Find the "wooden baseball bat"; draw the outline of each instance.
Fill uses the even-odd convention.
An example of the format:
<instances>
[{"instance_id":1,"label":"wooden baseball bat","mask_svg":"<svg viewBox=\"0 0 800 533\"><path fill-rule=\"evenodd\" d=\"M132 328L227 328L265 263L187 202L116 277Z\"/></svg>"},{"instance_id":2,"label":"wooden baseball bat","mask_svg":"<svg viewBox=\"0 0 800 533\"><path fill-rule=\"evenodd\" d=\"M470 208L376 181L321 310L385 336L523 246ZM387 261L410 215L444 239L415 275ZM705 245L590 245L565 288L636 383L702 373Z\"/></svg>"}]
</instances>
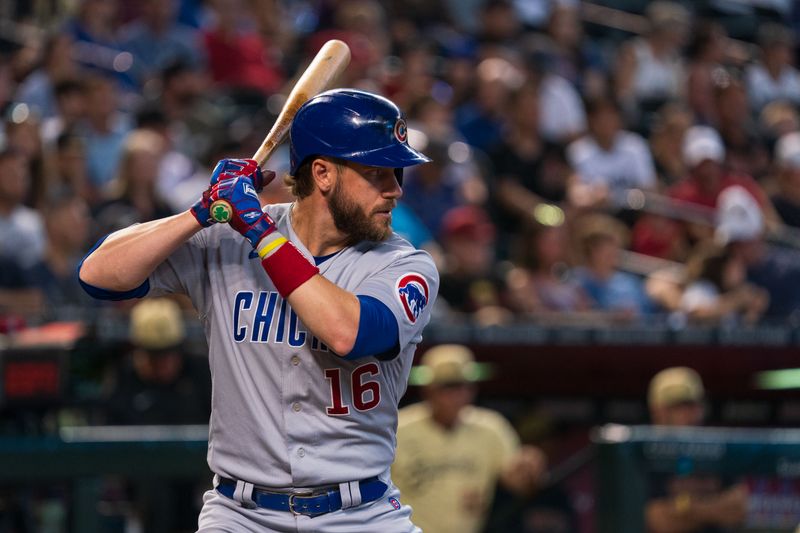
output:
<instances>
[{"instance_id":1,"label":"wooden baseball bat","mask_svg":"<svg viewBox=\"0 0 800 533\"><path fill-rule=\"evenodd\" d=\"M275 148L282 142L289 130L293 119L300 107L311 98L327 89L349 64L350 58L350 50L347 44L342 41L333 39L326 42L295 84L275 122L252 158L262 167ZM218 222L229 222L233 210L226 200L218 200L212 203L210 211L212 218Z\"/></svg>"}]
</instances>

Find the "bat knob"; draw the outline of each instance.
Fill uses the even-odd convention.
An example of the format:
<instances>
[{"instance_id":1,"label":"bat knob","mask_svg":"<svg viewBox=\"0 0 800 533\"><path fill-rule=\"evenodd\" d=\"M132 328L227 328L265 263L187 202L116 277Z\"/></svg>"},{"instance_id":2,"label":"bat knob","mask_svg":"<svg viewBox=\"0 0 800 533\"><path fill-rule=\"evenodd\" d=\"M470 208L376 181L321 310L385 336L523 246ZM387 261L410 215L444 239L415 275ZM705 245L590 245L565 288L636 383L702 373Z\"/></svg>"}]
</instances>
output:
<instances>
[{"instance_id":1,"label":"bat knob","mask_svg":"<svg viewBox=\"0 0 800 533\"><path fill-rule=\"evenodd\" d=\"M210 214L212 219L219 223L226 223L231 220L233 211L229 202L220 199L213 202L210 207Z\"/></svg>"}]
</instances>

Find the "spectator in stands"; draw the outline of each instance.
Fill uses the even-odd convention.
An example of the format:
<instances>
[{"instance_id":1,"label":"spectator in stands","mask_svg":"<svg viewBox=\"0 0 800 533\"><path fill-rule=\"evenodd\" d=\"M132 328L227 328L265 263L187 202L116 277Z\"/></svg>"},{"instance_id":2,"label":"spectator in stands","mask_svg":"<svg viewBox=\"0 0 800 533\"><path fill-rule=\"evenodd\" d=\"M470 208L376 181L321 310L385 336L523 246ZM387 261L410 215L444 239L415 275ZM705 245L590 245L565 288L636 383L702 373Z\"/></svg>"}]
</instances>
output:
<instances>
[{"instance_id":1,"label":"spectator in stands","mask_svg":"<svg viewBox=\"0 0 800 533\"><path fill-rule=\"evenodd\" d=\"M0 315L36 313L40 311L43 300L41 292L35 287L35 280L31 274L31 269L43 258L46 242L43 220L39 213L23 204L30 185L30 178L26 158L19 152L10 148L0 151L0 236Z\"/></svg>"},{"instance_id":2,"label":"spectator in stands","mask_svg":"<svg viewBox=\"0 0 800 533\"><path fill-rule=\"evenodd\" d=\"M760 59L747 68L746 75L747 91L751 107L757 113L768 103L777 100L786 100L796 105L800 104L800 73L793 65L793 57L794 36L789 28L775 23L765 23L758 30L758 41L760 49Z\"/></svg>"},{"instance_id":3,"label":"spectator in stands","mask_svg":"<svg viewBox=\"0 0 800 533\"><path fill-rule=\"evenodd\" d=\"M459 141L454 142L426 137L424 146L418 145L418 149L425 149L427 153L431 153L432 162L408 170L404 178L403 188L404 192L402 202L412 209L434 235L439 235L445 214L451 209L464 205L477 204L481 203L485 197L485 187L476 167L472 161L469 146Z\"/></svg>"},{"instance_id":4,"label":"spectator in stands","mask_svg":"<svg viewBox=\"0 0 800 533\"><path fill-rule=\"evenodd\" d=\"M725 76L724 67L726 51L728 41L726 32L723 26L715 21L707 20L701 20L696 23L688 50L690 61L688 68L686 95L688 105L697 123L712 126L717 124L718 120L714 94L716 83L720 76Z\"/></svg>"},{"instance_id":5,"label":"spectator in stands","mask_svg":"<svg viewBox=\"0 0 800 533\"><path fill-rule=\"evenodd\" d=\"M649 139L649 143L660 184L668 186L673 185L686 175L687 171L682 158L682 146L685 133L693 124L692 113L685 106L675 103L669 103L661 108L652 124L652 129Z\"/></svg>"},{"instance_id":6,"label":"spectator in stands","mask_svg":"<svg viewBox=\"0 0 800 533\"><path fill-rule=\"evenodd\" d=\"M625 237L626 229L619 221L603 215L587 216L580 224L585 228L579 242L584 263L573 270L574 279L588 296L593 309L609 313L615 318L625 321L638 319L651 311L651 303L644 290L643 280L634 275L620 270L620 258Z\"/></svg>"},{"instance_id":7,"label":"spectator in stands","mask_svg":"<svg viewBox=\"0 0 800 533\"><path fill-rule=\"evenodd\" d=\"M800 228L800 132L795 131L786 134L779 139L775 148L775 162L777 173L777 181L778 191L770 198L783 223L796 228Z\"/></svg>"},{"instance_id":8,"label":"spectator in stands","mask_svg":"<svg viewBox=\"0 0 800 533\"><path fill-rule=\"evenodd\" d=\"M436 62L433 45L425 40L420 41L406 45L401 53L400 60L402 67L392 87L392 99L400 107L404 109L424 98L430 98L436 83L435 74L435 68ZM443 99L443 95L438 97Z\"/></svg>"},{"instance_id":9,"label":"spectator in stands","mask_svg":"<svg viewBox=\"0 0 800 533\"><path fill-rule=\"evenodd\" d=\"M109 201L99 206L94 217L96 221L95 228L101 236L136 222L143 222L170 216L174 212L157 196L156 185L159 167L164 154L163 138L154 132L140 129L132 131L125 142L117 176L109 188Z\"/></svg>"},{"instance_id":10,"label":"spectator in stands","mask_svg":"<svg viewBox=\"0 0 800 533\"><path fill-rule=\"evenodd\" d=\"M424 401L401 409L399 415L396 459L392 469L392 477L403 495L404 501L414 509L413 522L425 531L440 533L476 533L480 531L492 502L495 486L499 483L515 495L528 495L535 492L544 475L546 461L541 451L533 446L520 446L519 439L511 425L498 413L472 405L476 392L475 384L482 379L481 368L468 348L458 345L441 345L427 351L422 357L422 366L415 369L411 383L423 386Z\"/></svg>"},{"instance_id":11,"label":"spectator in stands","mask_svg":"<svg viewBox=\"0 0 800 533\"><path fill-rule=\"evenodd\" d=\"M136 118L138 129L155 133L160 137L163 147L163 154L160 160L156 182L156 192L159 198L175 212L187 209L193 202L192 198L196 199L208 186L208 175L206 169L202 168L182 150L177 149L174 141L180 137L159 107L145 107L139 111Z\"/></svg>"},{"instance_id":12,"label":"spectator in stands","mask_svg":"<svg viewBox=\"0 0 800 533\"><path fill-rule=\"evenodd\" d=\"M546 59L537 54L533 54L528 60L528 83L536 85L539 93L539 126L541 134L546 140L561 144L566 144L576 139L585 133L587 128L587 119L580 95L575 87L566 79L551 71Z\"/></svg>"},{"instance_id":13,"label":"spectator in stands","mask_svg":"<svg viewBox=\"0 0 800 533\"><path fill-rule=\"evenodd\" d=\"M597 43L584 34L579 3L555 2L549 16L546 29L548 38L544 51L550 71L573 84L582 94L589 98L600 96L607 91L607 69Z\"/></svg>"},{"instance_id":14,"label":"spectator in stands","mask_svg":"<svg viewBox=\"0 0 800 533\"><path fill-rule=\"evenodd\" d=\"M655 533L679 532L694 533L715 533L742 525L746 517L748 497L747 487L743 484L733 484L731 480L715 475L692 472L680 472L675 474L651 475L645 514L647 529ZM703 423L705 394L701 378L693 369L686 367L674 367L663 370L654 376L649 385L648 404L653 424L664 426L698 426Z\"/></svg>"},{"instance_id":15,"label":"spectator in stands","mask_svg":"<svg viewBox=\"0 0 800 533\"><path fill-rule=\"evenodd\" d=\"M120 34L121 47L133 55L133 63L130 73L140 87L153 78L165 67L177 61L181 61L196 66L202 64L204 60L201 53L202 45L196 30L176 22L177 0L144 0L139 3L140 17L121 29Z\"/></svg>"},{"instance_id":16,"label":"spectator in stands","mask_svg":"<svg viewBox=\"0 0 800 533\"><path fill-rule=\"evenodd\" d=\"M56 112L54 116L44 119L41 126L41 135L43 144L50 149L59 136L65 132L73 130L86 118L86 91L83 82L78 80L66 80L55 85L54 90Z\"/></svg>"},{"instance_id":17,"label":"spectator in stands","mask_svg":"<svg viewBox=\"0 0 800 533\"><path fill-rule=\"evenodd\" d=\"M477 38L484 48L499 47L513 48L522 29L521 21L515 12L512 0L489 0L484 2L481 8L480 27L477 32Z\"/></svg>"},{"instance_id":18,"label":"spectator in stands","mask_svg":"<svg viewBox=\"0 0 800 533\"><path fill-rule=\"evenodd\" d=\"M65 30L74 40L77 53L75 58L82 66L92 70L96 73L116 80L126 90L135 88L135 84L129 72L133 58L120 55L122 51L117 33L119 16L119 0L79 0L76 16L67 23Z\"/></svg>"},{"instance_id":19,"label":"spectator in stands","mask_svg":"<svg viewBox=\"0 0 800 533\"><path fill-rule=\"evenodd\" d=\"M572 313L588 311L590 307L590 301L585 292L571 275L569 264L569 238L565 224L546 224L536 221L528 221L520 237L515 266L507 275L508 297L509 304L514 311L523 315L545 316L550 313Z\"/></svg>"},{"instance_id":20,"label":"spectator in stands","mask_svg":"<svg viewBox=\"0 0 800 533\"><path fill-rule=\"evenodd\" d=\"M729 187L719 195L715 236L716 241L726 247L726 252L734 261L738 261L747 273L747 281L766 290L769 296L769 305L765 314L769 318L794 321L800 317L800 254L797 250L774 246L768 246L764 239L765 224L762 211L748 190L741 187Z\"/></svg>"},{"instance_id":21,"label":"spectator in stands","mask_svg":"<svg viewBox=\"0 0 800 533\"><path fill-rule=\"evenodd\" d=\"M623 205L629 189L653 190L656 186L656 173L648 146L645 140L637 134L622 129L622 121L619 108L611 98L601 98L587 102L587 112L589 119L589 134L570 144L567 150L567 158L576 173L569 186L569 199L572 204L579 207L593 207L603 205L619 208Z\"/></svg>"},{"instance_id":22,"label":"spectator in stands","mask_svg":"<svg viewBox=\"0 0 800 533\"><path fill-rule=\"evenodd\" d=\"M501 141L505 107L511 92L521 87L525 80L522 70L504 58L498 57L490 57L480 62L476 70L477 78L474 98L461 106L456 110L455 121L458 130L470 145L485 152Z\"/></svg>"},{"instance_id":23,"label":"spectator in stands","mask_svg":"<svg viewBox=\"0 0 800 533\"><path fill-rule=\"evenodd\" d=\"M542 138L539 132L539 96L536 86L527 84L513 93L507 108L507 127L504 132L502 141L493 147L488 156L494 165L490 183L493 189L491 198L501 235L499 244L508 252L511 236L518 233L520 225L531 219L536 207L543 202L560 203L565 199L568 179L570 171L563 148Z\"/></svg>"},{"instance_id":24,"label":"spectator in stands","mask_svg":"<svg viewBox=\"0 0 800 533\"><path fill-rule=\"evenodd\" d=\"M650 138L650 146L661 186L671 186L683 179L687 172L682 156L682 147L685 134L693 122L692 114L684 105L671 103L662 107L652 124L652 132ZM679 261L685 259L687 251L687 245L682 225L662 213L645 212L640 215L634 224L631 239L631 251L655 257Z\"/></svg>"},{"instance_id":25,"label":"spectator in stands","mask_svg":"<svg viewBox=\"0 0 800 533\"><path fill-rule=\"evenodd\" d=\"M687 266L687 285L680 298L680 310L685 313L691 321L732 325L741 322L751 324L757 322L766 310L769 302L769 294L764 290L746 281L746 269L742 263L730 255L727 251L716 246L698 245L699 249L689 258Z\"/></svg>"},{"instance_id":26,"label":"spectator in stands","mask_svg":"<svg viewBox=\"0 0 800 533\"><path fill-rule=\"evenodd\" d=\"M719 76L715 91L717 123L716 128L722 138L727 152L726 165L731 172L752 176L758 180L769 170L769 154L748 106L746 93L743 84L733 76Z\"/></svg>"},{"instance_id":27,"label":"spectator in stands","mask_svg":"<svg viewBox=\"0 0 800 533\"><path fill-rule=\"evenodd\" d=\"M118 99L119 95L115 81L102 75L94 75L86 80L86 101L87 117L85 122L81 124L78 132L85 140L88 176L91 184L100 195L116 174L124 143L130 129L130 119L118 111Z\"/></svg>"},{"instance_id":28,"label":"spectator in stands","mask_svg":"<svg viewBox=\"0 0 800 533\"><path fill-rule=\"evenodd\" d=\"M66 132L59 135L55 144L55 149L51 156L54 160L48 175L50 182L50 188L57 190L65 188L80 196L90 207L94 207L95 203L99 201L89 184L86 163L86 149L83 139L72 132Z\"/></svg>"},{"instance_id":29,"label":"spectator in stands","mask_svg":"<svg viewBox=\"0 0 800 533\"><path fill-rule=\"evenodd\" d=\"M481 208L474 206L460 206L447 212L443 220L440 236L444 254L444 265L440 274L440 300L445 301L453 313L464 313L478 324L493 324L507 322L511 319L511 313L502 305L505 292L503 278L497 270L494 251L495 230L487 215Z\"/></svg>"},{"instance_id":30,"label":"spectator in stands","mask_svg":"<svg viewBox=\"0 0 800 533\"><path fill-rule=\"evenodd\" d=\"M676 2L660 1L650 2L646 9L648 32L644 37L637 37L626 43L619 49L615 75L616 89L615 93L627 115L636 120L641 118L642 113L659 108L665 101L683 96L684 66L680 52L687 36L690 22L690 15L683 6Z\"/></svg>"},{"instance_id":31,"label":"spectator in stands","mask_svg":"<svg viewBox=\"0 0 800 533\"><path fill-rule=\"evenodd\" d=\"M447 101L440 101L430 96L420 98L408 109L408 126L410 130L417 130L423 132L426 138L432 138L447 142L465 141L455 128L452 108ZM414 142L413 136L410 142Z\"/></svg>"},{"instance_id":32,"label":"spectator in stands","mask_svg":"<svg viewBox=\"0 0 800 533\"><path fill-rule=\"evenodd\" d=\"M31 184L31 179L26 157L16 148L7 148L0 152L0 236L0 257L14 257L22 268L29 268L38 262L43 258L46 242L43 220L40 214L23 203L28 194Z\"/></svg>"},{"instance_id":33,"label":"spectator in stands","mask_svg":"<svg viewBox=\"0 0 800 533\"><path fill-rule=\"evenodd\" d=\"M94 306L93 300L81 289L77 275L77 267L82 257L88 249L89 239L89 232L91 221L88 207L82 198L68 189L53 190L47 201L48 208L45 212L45 224L47 235L47 247L43 259L34 269L34 278L44 294L48 313L53 317L66 306Z\"/></svg>"},{"instance_id":34,"label":"spectator in stands","mask_svg":"<svg viewBox=\"0 0 800 533\"><path fill-rule=\"evenodd\" d=\"M50 36L43 46L41 63L40 67L29 74L18 87L16 93L16 102L28 104L31 113L43 120L55 116L58 111L55 91L55 87L64 82L73 80L78 76L77 67L74 61L75 53L72 36L62 33L57 33Z\"/></svg>"},{"instance_id":35,"label":"spectator in stands","mask_svg":"<svg viewBox=\"0 0 800 533\"><path fill-rule=\"evenodd\" d=\"M243 0L215 0L207 4L213 14L213 25L204 31L203 38L212 80L224 88L251 89L270 95L280 89L284 81L284 76L277 57L277 52L265 37L259 35L245 24L249 10Z\"/></svg>"},{"instance_id":36,"label":"spectator in stands","mask_svg":"<svg viewBox=\"0 0 800 533\"><path fill-rule=\"evenodd\" d=\"M743 187L757 200L769 225L774 226L778 219L773 207L761 187L750 176L732 173L724 166L726 150L718 133L712 128L705 126L694 126L687 131L683 143L683 160L689 172L688 176L669 190L669 195L674 199L710 209L704 214L700 211L699 216L705 216L710 224L713 215L711 210L716 207L720 193L727 188L736 185ZM711 230L708 225L693 224L689 226L689 235L695 241L710 237Z\"/></svg>"},{"instance_id":37,"label":"spectator in stands","mask_svg":"<svg viewBox=\"0 0 800 533\"><path fill-rule=\"evenodd\" d=\"M26 204L38 209L44 207L43 202L47 192L48 180L44 150L40 133L40 121L32 114L17 116L12 112L4 124L6 137L5 141L7 146L19 152L28 163L30 180L30 186L25 200Z\"/></svg>"}]
</instances>

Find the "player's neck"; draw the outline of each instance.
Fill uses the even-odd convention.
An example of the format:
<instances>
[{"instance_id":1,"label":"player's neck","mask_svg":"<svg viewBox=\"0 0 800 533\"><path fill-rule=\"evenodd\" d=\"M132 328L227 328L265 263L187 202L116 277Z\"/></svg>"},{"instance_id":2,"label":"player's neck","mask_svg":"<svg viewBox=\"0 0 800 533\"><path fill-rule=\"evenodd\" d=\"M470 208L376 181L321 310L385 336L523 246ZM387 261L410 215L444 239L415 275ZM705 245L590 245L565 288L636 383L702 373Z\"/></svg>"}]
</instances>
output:
<instances>
[{"instance_id":1,"label":"player's neck","mask_svg":"<svg viewBox=\"0 0 800 533\"><path fill-rule=\"evenodd\" d=\"M290 218L292 228L299 239L313 256L318 257L329 255L340 250L348 245L348 236L339 231L336 227L328 208L323 199L319 199L313 195L302 199L299 199L292 204Z\"/></svg>"}]
</instances>

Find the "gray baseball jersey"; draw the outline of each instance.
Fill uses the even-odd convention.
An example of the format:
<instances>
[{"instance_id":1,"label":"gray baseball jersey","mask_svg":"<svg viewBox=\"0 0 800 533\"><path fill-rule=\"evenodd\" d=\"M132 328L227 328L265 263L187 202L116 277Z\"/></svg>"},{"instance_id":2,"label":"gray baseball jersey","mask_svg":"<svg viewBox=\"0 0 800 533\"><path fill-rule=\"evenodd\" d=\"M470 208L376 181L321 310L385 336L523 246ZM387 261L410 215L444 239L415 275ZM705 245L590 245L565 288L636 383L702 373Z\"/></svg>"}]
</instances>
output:
<instances>
[{"instance_id":1,"label":"gray baseball jersey","mask_svg":"<svg viewBox=\"0 0 800 533\"><path fill-rule=\"evenodd\" d=\"M216 474L266 487L315 487L368 478L386 473L394 458L398 402L404 394L415 348L428 321L438 288L438 274L430 256L394 234L384 242L365 242L346 248L319 264L320 274L346 291L379 299L394 313L399 329L400 354L392 360L379 360L373 356L350 361L335 354L307 330L287 302L280 296L246 240L226 224L217 224L194 235L150 275L151 294L184 292L191 298L206 329L213 383L208 464ZM280 231L311 261L312 255L299 242L290 224L290 203L265 207Z\"/></svg>"}]
</instances>

